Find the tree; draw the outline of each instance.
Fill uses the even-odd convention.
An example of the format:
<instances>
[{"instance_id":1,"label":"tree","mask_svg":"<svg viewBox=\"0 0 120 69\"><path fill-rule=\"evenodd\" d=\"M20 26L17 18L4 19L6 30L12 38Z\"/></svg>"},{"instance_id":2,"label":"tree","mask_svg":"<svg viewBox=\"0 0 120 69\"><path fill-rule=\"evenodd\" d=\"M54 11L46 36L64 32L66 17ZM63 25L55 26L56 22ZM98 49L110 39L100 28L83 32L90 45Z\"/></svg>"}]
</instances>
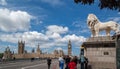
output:
<instances>
[{"instance_id":1,"label":"tree","mask_svg":"<svg viewBox=\"0 0 120 69\"><path fill-rule=\"evenodd\" d=\"M112 10L116 10L120 11L120 0L99 0L99 4L97 5L101 8L99 9L107 8ZM90 5L94 3L94 0L74 0L75 3L80 3L84 5L89 4Z\"/></svg>"},{"instance_id":2,"label":"tree","mask_svg":"<svg viewBox=\"0 0 120 69\"><path fill-rule=\"evenodd\" d=\"M3 53L0 53L0 58L4 57L3 56Z\"/></svg>"}]
</instances>

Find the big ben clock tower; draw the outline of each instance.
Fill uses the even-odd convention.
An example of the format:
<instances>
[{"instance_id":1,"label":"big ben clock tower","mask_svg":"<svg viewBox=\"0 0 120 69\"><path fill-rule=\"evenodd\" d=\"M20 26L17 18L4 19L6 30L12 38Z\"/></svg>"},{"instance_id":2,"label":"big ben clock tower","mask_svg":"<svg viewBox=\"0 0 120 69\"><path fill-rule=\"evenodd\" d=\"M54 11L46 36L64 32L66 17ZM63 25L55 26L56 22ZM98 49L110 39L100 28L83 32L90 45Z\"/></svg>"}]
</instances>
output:
<instances>
[{"instance_id":1,"label":"big ben clock tower","mask_svg":"<svg viewBox=\"0 0 120 69\"><path fill-rule=\"evenodd\" d=\"M71 53L72 49L71 45L72 47L71 42L69 39L68 46L68 55L71 56L72 54Z\"/></svg>"}]
</instances>

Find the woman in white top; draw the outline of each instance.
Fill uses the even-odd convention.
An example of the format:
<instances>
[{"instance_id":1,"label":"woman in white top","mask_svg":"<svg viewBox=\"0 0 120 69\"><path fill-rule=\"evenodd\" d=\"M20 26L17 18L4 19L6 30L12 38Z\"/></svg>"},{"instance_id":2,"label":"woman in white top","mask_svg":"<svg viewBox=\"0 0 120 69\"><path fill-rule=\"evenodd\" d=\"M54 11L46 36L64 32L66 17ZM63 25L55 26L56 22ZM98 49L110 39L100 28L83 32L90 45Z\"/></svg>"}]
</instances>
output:
<instances>
[{"instance_id":1,"label":"woman in white top","mask_svg":"<svg viewBox=\"0 0 120 69\"><path fill-rule=\"evenodd\" d=\"M64 59L61 57L59 57L59 65L60 69L63 69L64 67Z\"/></svg>"}]
</instances>

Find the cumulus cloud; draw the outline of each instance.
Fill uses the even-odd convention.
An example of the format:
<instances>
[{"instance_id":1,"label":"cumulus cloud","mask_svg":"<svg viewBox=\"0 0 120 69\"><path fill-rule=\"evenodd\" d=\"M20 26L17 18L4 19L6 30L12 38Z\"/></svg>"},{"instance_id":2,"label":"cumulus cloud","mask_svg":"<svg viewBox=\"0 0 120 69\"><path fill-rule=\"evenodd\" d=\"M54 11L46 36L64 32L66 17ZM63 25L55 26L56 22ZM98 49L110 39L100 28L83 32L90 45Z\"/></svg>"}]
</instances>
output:
<instances>
[{"instance_id":1,"label":"cumulus cloud","mask_svg":"<svg viewBox=\"0 0 120 69\"><path fill-rule=\"evenodd\" d=\"M51 34L53 35L46 35L50 38L57 39L61 38L60 34L56 33Z\"/></svg>"},{"instance_id":2,"label":"cumulus cloud","mask_svg":"<svg viewBox=\"0 0 120 69\"><path fill-rule=\"evenodd\" d=\"M57 48L55 49L57 50L64 50L60 47L59 47Z\"/></svg>"},{"instance_id":3,"label":"cumulus cloud","mask_svg":"<svg viewBox=\"0 0 120 69\"><path fill-rule=\"evenodd\" d=\"M48 40L47 36L44 35L44 34L36 32L37 31L33 31L31 32L18 33L10 34L3 34L0 36L0 40L5 42L16 43L19 41L17 40L21 40L25 41L26 44L32 46L33 44L33 46L38 43L40 42L38 41L40 41L44 42Z\"/></svg>"},{"instance_id":4,"label":"cumulus cloud","mask_svg":"<svg viewBox=\"0 0 120 69\"><path fill-rule=\"evenodd\" d=\"M0 41L4 42L8 43L6 42L17 44L19 40L20 41L25 41L25 46L30 47L36 47L39 42L40 48L45 48L50 49L48 48L56 47L57 49L57 46L59 50L61 48L59 47L67 46L69 40L71 40L72 44L72 45L76 46L80 46L81 43L86 40L86 38L82 36L78 36L74 34L70 35L64 35L64 36L60 34L65 34L68 30L68 28L66 27L54 25L51 25L45 28L48 30L45 32L52 32L54 34L49 34L48 36L48 33L46 35L46 33L44 34L40 32L35 31L19 32L14 33L10 34L5 34L7 33L1 34L0 39Z\"/></svg>"},{"instance_id":5,"label":"cumulus cloud","mask_svg":"<svg viewBox=\"0 0 120 69\"><path fill-rule=\"evenodd\" d=\"M22 34L22 32L20 33L6 34L1 34L0 39L0 41L13 43L17 44L18 40L22 40L25 41L27 47L28 46L34 46L38 44L39 43L41 47L48 48L46 47L59 46L66 46L69 40L70 40L77 45L78 43L78 46L81 42L85 41L86 38L82 36L76 36L75 34L62 36L63 35L58 34L60 33L64 33L63 32L68 30L65 30L66 27L58 26L56 24L55 28L57 26L58 30L56 31L57 30L52 30L50 29L52 28L48 29L47 27L48 30L46 31L50 31L51 30L53 32L56 32L54 33L50 36L51 35L41 33L36 31L23 32ZM60 28L60 29L64 30L61 32L62 31L58 29ZM51 27L51 26L47 26L50 27ZM51 39L52 37L52 41Z\"/></svg>"},{"instance_id":6,"label":"cumulus cloud","mask_svg":"<svg viewBox=\"0 0 120 69\"><path fill-rule=\"evenodd\" d=\"M108 21L112 20L110 21L120 22L120 17L110 17L106 20ZM118 14L119 14L119 13L118 12Z\"/></svg>"},{"instance_id":7,"label":"cumulus cloud","mask_svg":"<svg viewBox=\"0 0 120 69\"><path fill-rule=\"evenodd\" d=\"M71 24L76 27L80 27L80 28L84 26L82 25L81 27L81 23L84 23L80 21L75 21Z\"/></svg>"},{"instance_id":8,"label":"cumulus cloud","mask_svg":"<svg viewBox=\"0 0 120 69\"><path fill-rule=\"evenodd\" d=\"M74 42L78 41L82 42L86 40L87 39L82 36L77 36L74 34L70 35L67 35L63 38L65 39L69 40L67 39L74 41Z\"/></svg>"},{"instance_id":9,"label":"cumulus cloud","mask_svg":"<svg viewBox=\"0 0 120 69\"><path fill-rule=\"evenodd\" d=\"M120 12L117 13L120 14Z\"/></svg>"},{"instance_id":10,"label":"cumulus cloud","mask_svg":"<svg viewBox=\"0 0 120 69\"><path fill-rule=\"evenodd\" d=\"M17 10L19 11L14 11L7 9L0 9L0 14L1 12L0 17L0 30L6 32L12 32L21 31L25 31L29 30L30 26L30 21L32 18L32 16L26 12L25 11L21 11Z\"/></svg>"},{"instance_id":11,"label":"cumulus cloud","mask_svg":"<svg viewBox=\"0 0 120 69\"><path fill-rule=\"evenodd\" d=\"M54 42L56 47L57 46L67 46L68 41L70 40L73 44L73 45L78 46L83 42L86 41L86 38L82 36L78 36L74 34L70 35L63 36L62 38L56 39Z\"/></svg>"},{"instance_id":12,"label":"cumulus cloud","mask_svg":"<svg viewBox=\"0 0 120 69\"><path fill-rule=\"evenodd\" d=\"M0 5L7 5L7 4L6 0L0 0Z\"/></svg>"},{"instance_id":13,"label":"cumulus cloud","mask_svg":"<svg viewBox=\"0 0 120 69\"><path fill-rule=\"evenodd\" d=\"M68 32L68 27L64 27L55 25L51 25L47 27L48 32L47 30L46 34L50 35L54 33L64 34L64 33Z\"/></svg>"},{"instance_id":14,"label":"cumulus cloud","mask_svg":"<svg viewBox=\"0 0 120 69\"><path fill-rule=\"evenodd\" d=\"M117 17L113 19L114 21L119 22L120 22L120 17Z\"/></svg>"},{"instance_id":15,"label":"cumulus cloud","mask_svg":"<svg viewBox=\"0 0 120 69\"><path fill-rule=\"evenodd\" d=\"M65 3L63 1L59 0L41 0L42 2L47 3L53 6L58 5L63 5Z\"/></svg>"}]
</instances>

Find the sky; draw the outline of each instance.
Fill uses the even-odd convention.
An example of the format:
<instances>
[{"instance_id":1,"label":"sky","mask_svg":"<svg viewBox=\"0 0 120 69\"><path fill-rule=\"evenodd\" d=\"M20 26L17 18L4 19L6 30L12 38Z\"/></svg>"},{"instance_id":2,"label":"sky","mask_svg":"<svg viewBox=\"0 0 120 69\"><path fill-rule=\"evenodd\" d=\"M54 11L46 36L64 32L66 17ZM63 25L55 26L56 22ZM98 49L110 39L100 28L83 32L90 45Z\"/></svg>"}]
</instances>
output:
<instances>
[{"instance_id":1,"label":"sky","mask_svg":"<svg viewBox=\"0 0 120 69\"><path fill-rule=\"evenodd\" d=\"M75 55L79 55L80 51L80 47L83 42L88 38L91 37L91 33L87 25L87 18L88 14L92 13L96 15L101 22L104 22L112 20L120 24L120 12L119 12L116 10L102 9L101 11L98 6L99 0L96 0L95 3L89 6L90 5L83 5L74 3L74 0L0 0L0 53L2 53L4 52L6 47L9 47L12 52L13 50L16 54L17 53L18 47L18 41L25 41L25 50L28 50L26 51L31 52L33 48L34 49L36 50L38 44L39 44L42 51L43 52L52 53L55 49L60 50L62 49L65 53L66 55L67 53L67 49L68 41L71 40L72 48L72 54ZM102 35L106 34L104 32L100 34Z\"/></svg>"}]
</instances>

